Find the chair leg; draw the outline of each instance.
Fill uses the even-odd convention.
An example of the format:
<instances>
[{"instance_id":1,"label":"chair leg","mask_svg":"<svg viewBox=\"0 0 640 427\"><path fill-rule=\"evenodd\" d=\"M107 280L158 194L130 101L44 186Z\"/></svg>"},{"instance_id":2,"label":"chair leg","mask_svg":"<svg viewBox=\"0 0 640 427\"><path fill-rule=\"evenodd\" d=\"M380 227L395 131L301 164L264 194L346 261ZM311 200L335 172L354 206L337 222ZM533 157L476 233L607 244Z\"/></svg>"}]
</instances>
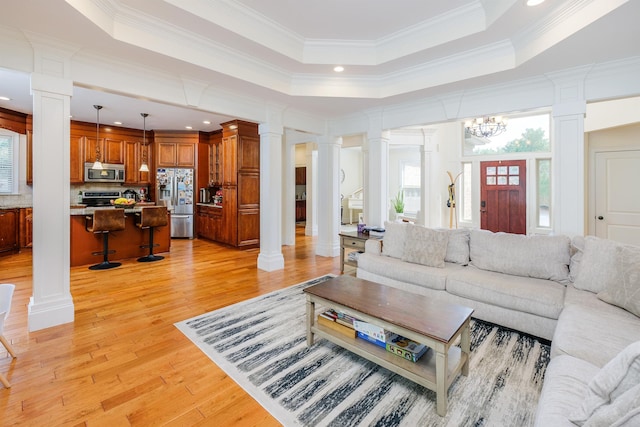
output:
<instances>
[{"instance_id":1,"label":"chair leg","mask_svg":"<svg viewBox=\"0 0 640 427\"><path fill-rule=\"evenodd\" d=\"M118 262L109 262L108 259L109 250L108 249L108 241L109 233L103 233L103 261L102 263L90 266L89 269L94 270L101 270L108 269L120 266L122 264Z\"/></svg>"},{"instance_id":2,"label":"chair leg","mask_svg":"<svg viewBox=\"0 0 640 427\"><path fill-rule=\"evenodd\" d=\"M16 358L17 356L15 352L12 347L3 335L0 335L0 342L2 343L9 353L13 358Z\"/></svg>"},{"instance_id":3,"label":"chair leg","mask_svg":"<svg viewBox=\"0 0 640 427\"><path fill-rule=\"evenodd\" d=\"M6 388L10 388L11 386L10 382L7 379L4 375L0 373L0 381L4 386Z\"/></svg>"},{"instance_id":4,"label":"chair leg","mask_svg":"<svg viewBox=\"0 0 640 427\"><path fill-rule=\"evenodd\" d=\"M164 257L162 256L154 255L153 253L154 241L153 243L154 231L154 227L149 227L149 254L146 256L138 258L137 262L151 262L158 261L164 259Z\"/></svg>"}]
</instances>

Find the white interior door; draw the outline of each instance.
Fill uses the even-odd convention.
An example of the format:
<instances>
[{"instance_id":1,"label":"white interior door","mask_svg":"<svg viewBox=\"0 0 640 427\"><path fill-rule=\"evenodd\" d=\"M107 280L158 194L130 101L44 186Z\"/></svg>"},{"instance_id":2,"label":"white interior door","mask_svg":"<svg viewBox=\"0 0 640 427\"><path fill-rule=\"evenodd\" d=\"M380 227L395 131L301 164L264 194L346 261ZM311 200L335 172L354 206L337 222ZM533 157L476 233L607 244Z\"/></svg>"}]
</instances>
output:
<instances>
[{"instance_id":1,"label":"white interior door","mask_svg":"<svg viewBox=\"0 0 640 427\"><path fill-rule=\"evenodd\" d=\"M629 150L625 151L596 152L595 157L595 231L596 236L636 245L640 245L640 150Z\"/></svg>"}]
</instances>

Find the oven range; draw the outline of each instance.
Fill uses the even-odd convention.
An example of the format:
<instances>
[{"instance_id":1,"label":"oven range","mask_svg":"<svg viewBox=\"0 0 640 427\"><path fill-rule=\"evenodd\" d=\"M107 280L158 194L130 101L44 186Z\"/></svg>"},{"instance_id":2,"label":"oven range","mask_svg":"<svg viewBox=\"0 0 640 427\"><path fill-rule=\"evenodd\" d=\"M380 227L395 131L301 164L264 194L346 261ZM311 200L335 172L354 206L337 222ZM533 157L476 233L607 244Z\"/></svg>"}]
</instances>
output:
<instances>
[{"instance_id":1,"label":"oven range","mask_svg":"<svg viewBox=\"0 0 640 427\"><path fill-rule=\"evenodd\" d=\"M82 203L90 207L106 206L110 206L110 200L114 200L121 197L121 192L117 191L84 191L82 194Z\"/></svg>"}]
</instances>

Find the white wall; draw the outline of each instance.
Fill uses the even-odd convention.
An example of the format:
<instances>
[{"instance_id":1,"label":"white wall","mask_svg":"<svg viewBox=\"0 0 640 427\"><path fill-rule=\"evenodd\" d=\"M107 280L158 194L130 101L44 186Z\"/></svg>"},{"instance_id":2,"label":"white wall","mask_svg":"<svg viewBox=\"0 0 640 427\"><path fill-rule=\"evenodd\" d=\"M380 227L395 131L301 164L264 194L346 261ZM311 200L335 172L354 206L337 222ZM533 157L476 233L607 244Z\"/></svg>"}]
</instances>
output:
<instances>
[{"instance_id":1,"label":"white wall","mask_svg":"<svg viewBox=\"0 0 640 427\"><path fill-rule=\"evenodd\" d=\"M349 211L347 208L347 200L350 195L357 190L363 187L363 164L362 151L361 147L350 147L340 149L340 167L344 170L345 176L344 180L340 185L340 194L345 197L342 200L343 211L342 216L342 222L349 222ZM357 211L353 212L353 221L357 222Z\"/></svg>"}]
</instances>

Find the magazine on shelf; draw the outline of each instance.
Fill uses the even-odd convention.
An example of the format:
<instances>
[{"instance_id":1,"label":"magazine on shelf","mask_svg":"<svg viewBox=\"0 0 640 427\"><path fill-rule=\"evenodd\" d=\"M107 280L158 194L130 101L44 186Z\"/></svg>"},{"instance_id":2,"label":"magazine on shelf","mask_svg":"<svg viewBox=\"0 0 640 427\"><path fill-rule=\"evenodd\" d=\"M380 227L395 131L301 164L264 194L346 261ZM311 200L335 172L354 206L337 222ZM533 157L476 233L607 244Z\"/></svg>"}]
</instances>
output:
<instances>
[{"instance_id":1,"label":"magazine on shelf","mask_svg":"<svg viewBox=\"0 0 640 427\"><path fill-rule=\"evenodd\" d=\"M405 359L416 362L428 351L429 347L423 345L401 336L396 335L386 342L386 349L392 353Z\"/></svg>"}]
</instances>

